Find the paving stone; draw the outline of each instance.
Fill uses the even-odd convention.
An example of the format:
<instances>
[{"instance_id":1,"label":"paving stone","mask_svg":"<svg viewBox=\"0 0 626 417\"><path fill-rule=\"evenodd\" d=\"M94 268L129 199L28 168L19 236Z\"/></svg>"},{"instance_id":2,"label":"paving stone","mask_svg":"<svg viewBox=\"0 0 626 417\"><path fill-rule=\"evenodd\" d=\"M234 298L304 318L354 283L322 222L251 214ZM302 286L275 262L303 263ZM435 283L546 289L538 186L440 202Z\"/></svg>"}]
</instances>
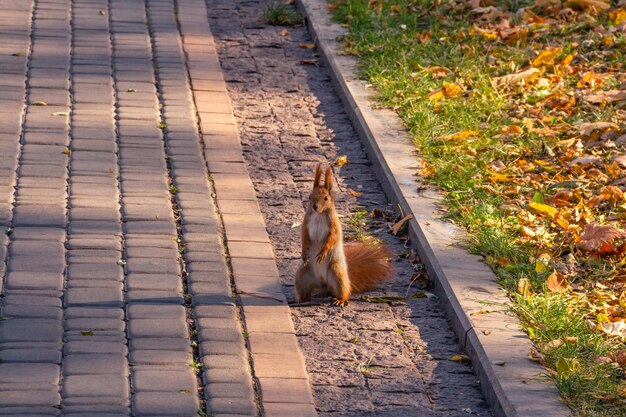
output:
<instances>
[{"instance_id":1,"label":"paving stone","mask_svg":"<svg viewBox=\"0 0 626 417\"><path fill-rule=\"evenodd\" d=\"M74 375L108 375L110 374L123 376L128 374L128 364L125 356L110 354L74 354L64 357L63 364L63 372L65 376Z\"/></svg>"},{"instance_id":2,"label":"paving stone","mask_svg":"<svg viewBox=\"0 0 626 417\"><path fill-rule=\"evenodd\" d=\"M59 393L55 390L51 389L45 390L33 390L29 389L28 391L22 390L14 390L0 391L0 407L13 406L20 406L29 405L30 407L43 406L51 407L60 403L61 399Z\"/></svg>"},{"instance_id":3,"label":"paving stone","mask_svg":"<svg viewBox=\"0 0 626 417\"><path fill-rule=\"evenodd\" d=\"M65 306L71 306L86 305L103 306L122 307L124 303L122 291L116 288L76 288L72 287L67 289L65 296Z\"/></svg>"},{"instance_id":4,"label":"paving stone","mask_svg":"<svg viewBox=\"0 0 626 417\"><path fill-rule=\"evenodd\" d=\"M156 391L159 392L172 392L177 393L183 390L193 393L197 391L196 376L192 369L187 365L183 365L182 370L168 370L134 369L131 375L134 392Z\"/></svg>"},{"instance_id":5,"label":"paving stone","mask_svg":"<svg viewBox=\"0 0 626 417\"><path fill-rule=\"evenodd\" d=\"M188 338L189 336L186 321L183 319L178 319L155 317L151 319L131 319L128 324L128 337L132 339L148 337L153 338L165 337L180 338Z\"/></svg>"},{"instance_id":6,"label":"paving stone","mask_svg":"<svg viewBox=\"0 0 626 417\"><path fill-rule=\"evenodd\" d=\"M0 383L0 390L9 386L13 388L25 385L31 385L42 389L46 389L58 386L60 377L59 372L59 366L54 364L34 363L0 363L0 373L3 377Z\"/></svg>"},{"instance_id":7,"label":"paving stone","mask_svg":"<svg viewBox=\"0 0 626 417\"><path fill-rule=\"evenodd\" d=\"M195 395L191 394L183 393L155 392L138 392L133 397L133 409L136 417L148 417L165 415L176 416L192 416L197 414L199 402Z\"/></svg>"},{"instance_id":8,"label":"paving stone","mask_svg":"<svg viewBox=\"0 0 626 417\"><path fill-rule=\"evenodd\" d=\"M100 375L68 375L63 379L62 392L63 397L116 397L125 399L129 397L129 389L127 377L124 375L107 375L106 379Z\"/></svg>"},{"instance_id":9,"label":"paving stone","mask_svg":"<svg viewBox=\"0 0 626 417\"><path fill-rule=\"evenodd\" d=\"M30 363L47 363L60 364L61 362L62 354L60 350L47 348L19 348L15 349L0 349L0 362L5 363L15 362Z\"/></svg>"},{"instance_id":10,"label":"paving stone","mask_svg":"<svg viewBox=\"0 0 626 417\"><path fill-rule=\"evenodd\" d=\"M5 284L7 289L27 289L29 288L41 290L49 289L59 291L63 289L64 278L62 274L39 272L10 272L6 278ZM14 247L17 242L14 242L13 245Z\"/></svg>"},{"instance_id":11,"label":"paving stone","mask_svg":"<svg viewBox=\"0 0 626 417\"><path fill-rule=\"evenodd\" d=\"M108 280L119 281L123 281L123 269L118 265L84 264L74 264L68 266L67 276L68 280L79 279Z\"/></svg>"},{"instance_id":12,"label":"paving stone","mask_svg":"<svg viewBox=\"0 0 626 417\"><path fill-rule=\"evenodd\" d=\"M126 345L115 342L94 340L94 336L85 336L80 340L70 340L64 344L64 355L81 354L108 354L122 357L127 355L127 349ZM93 335L97 335L96 331Z\"/></svg>"},{"instance_id":13,"label":"paving stone","mask_svg":"<svg viewBox=\"0 0 626 417\"><path fill-rule=\"evenodd\" d=\"M48 341L53 342L61 339L63 332L61 322L56 320L37 318L15 318L11 320L4 321L0 327L0 340L5 341L44 342Z\"/></svg>"},{"instance_id":14,"label":"paving stone","mask_svg":"<svg viewBox=\"0 0 626 417\"><path fill-rule=\"evenodd\" d=\"M277 403L263 403L264 410L267 417L290 417L297 415L300 417L317 417L318 414L315 408L312 404Z\"/></svg>"},{"instance_id":15,"label":"paving stone","mask_svg":"<svg viewBox=\"0 0 626 417\"><path fill-rule=\"evenodd\" d=\"M230 413L238 415L251 416L256 414L256 405L251 396L249 397L238 398L228 397L211 397L206 400L207 410L215 415L220 415L226 413Z\"/></svg>"},{"instance_id":16,"label":"paving stone","mask_svg":"<svg viewBox=\"0 0 626 417\"><path fill-rule=\"evenodd\" d=\"M179 370L181 366L188 366L192 359L189 351L184 349L179 351L175 350L159 350L155 349L147 350L139 350L133 349L130 354L129 361L131 366L144 365L158 365L160 369L175 367Z\"/></svg>"}]
</instances>

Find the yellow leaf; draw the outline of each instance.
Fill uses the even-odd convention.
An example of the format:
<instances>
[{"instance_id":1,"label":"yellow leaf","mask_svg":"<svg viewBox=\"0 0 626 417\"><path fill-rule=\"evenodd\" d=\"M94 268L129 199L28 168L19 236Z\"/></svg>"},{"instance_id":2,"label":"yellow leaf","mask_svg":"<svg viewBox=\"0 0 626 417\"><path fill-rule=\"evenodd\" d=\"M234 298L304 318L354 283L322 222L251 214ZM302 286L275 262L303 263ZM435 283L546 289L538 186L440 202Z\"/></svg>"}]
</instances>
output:
<instances>
[{"instance_id":1,"label":"yellow leaf","mask_svg":"<svg viewBox=\"0 0 626 417\"><path fill-rule=\"evenodd\" d=\"M598 323L610 323L611 321L607 314L601 313L600 312L597 316L597 319Z\"/></svg>"},{"instance_id":2,"label":"yellow leaf","mask_svg":"<svg viewBox=\"0 0 626 417\"><path fill-rule=\"evenodd\" d=\"M509 134L518 135L522 133L522 130L520 126L514 125L507 125L509 126L504 126L502 129L502 133L505 134Z\"/></svg>"},{"instance_id":3,"label":"yellow leaf","mask_svg":"<svg viewBox=\"0 0 626 417\"><path fill-rule=\"evenodd\" d=\"M429 93L428 96L427 96L430 101L437 101L443 99L445 96L443 88L442 89L436 90L432 92Z\"/></svg>"},{"instance_id":4,"label":"yellow leaf","mask_svg":"<svg viewBox=\"0 0 626 417\"><path fill-rule=\"evenodd\" d=\"M507 174L500 173L490 170L488 170L489 175L491 180L497 182L505 182L510 180L510 176Z\"/></svg>"},{"instance_id":5,"label":"yellow leaf","mask_svg":"<svg viewBox=\"0 0 626 417\"><path fill-rule=\"evenodd\" d=\"M563 377L567 377L578 370L580 365L578 360L574 358L567 358L559 357L556 363L556 370L559 376Z\"/></svg>"},{"instance_id":6,"label":"yellow leaf","mask_svg":"<svg viewBox=\"0 0 626 417\"><path fill-rule=\"evenodd\" d=\"M570 53L564 58L560 61L560 64L563 65L568 65L573 61L574 57L574 55Z\"/></svg>"},{"instance_id":7,"label":"yellow leaf","mask_svg":"<svg viewBox=\"0 0 626 417\"><path fill-rule=\"evenodd\" d=\"M466 130L455 133L447 135L442 137L442 139L457 140L461 140L465 139L469 137L474 137L478 136L478 132L471 130Z\"/></svg>"},{"instance_id":8,"label":"yellow leaf","mask_svg":"<svg viewBox=\"0 0 626 417\"><path fill-rule=\"evenodd\" d=\"M549 216L550 218L554 218L555 214L556 214L557 210L556 208L545 204L534 202L530 202L529 205L530 208L539 213L542 214Z\"/></svg>"},{"instance_id":9,"label":"yellow leaf","mask_svg":"<svg viewBox=\"0 0 626 417\"><path fill-rule=\"evenodd\" d=\"M624 22L626 22L626 10L620 8L609 12L608 16L611 23L615 25L619 25Z\"/></svg>"},{"instance_id":10,"label":"yellow leaf","mask_svg":"<svg viewBox=\"0 0 626 417\"><path fill-rule=\"evenodd\" d=\"M363 193L361 192L356 191L350 188L348 190L350 194L354 196L355 197L359 197L363 195Z\"/></svg>"},{"instance_id":11,"label":"yellow leaf","mask_svg":"<svg viewBox=\"0 0 626 417\"><path fill-rule=\"evenodd\" d=\"M521 278L518 282L517 290L520 295L527 296L530 291L530 282L525 278Z\"/></svg>"},{"instance_id":12,"label":"yellow leaf","mask_svg":"<svg viewBox=\"0 0 626 417\"><path fill-rule=\"evenodd\" d=\"M470 31L470 35L472 35L476 34L481 36L489 40L494 40L498 38L498 36L497 32L480 28L476 26L474 26Z\"/></svg>"},{"instance_id":13,"label":"yellow leaf","mask_svg":"<svg viewBox=\"0 0 626 417\"><path fill-rule=\"evenodd\" d=\"M548 253L543 253L536 259L535 266L535 270L537 274L543 274L547 273L550 269L549 265L552 258Z\"/></svg>"},{"instance_id":14,"label":"yellow leaf","mask_svg":"<svg viewBox=\"0 0 626 417\"><path fill-rule=\"evenodd\" d=\"M462 362L467 362L471 359L466 355L455 355L450 358L451 361Z\"/></svg>"},{"instance_id":15,"label":"yellow leaf","mask_svg":"<svg viewBox=\"0 0 626 417\"><path fill-rule=\"evenodd\" d=\"M548 48L540 53L540 54L531 61L531 65L535 66L548 65L553 64L555 59L561 52L563 48Z\"/></svg>"},{"instance_id":16,"label":"yellow leaf","mask_svg":"<svg viewBox=\"0 0 626 417\"><path fill-rule=\"evenodd\" d=\"M462 88L456 84L452 83L448 83L444 82L443 87L443 94L448 98L456 97L457 96L463 92Z\"/></svg>"},{"instance_id":17,"label":"yellow leaf","mask_svg":"<svg viewBox=\"0 0 626 417\"><path fill-rule=\"evenodd\" d=\"M343 156L338 157L335 162L336 164L337 165L341 167L348 163L348 160L347 155L343 155Z\"/></svg>"}]
</instances>

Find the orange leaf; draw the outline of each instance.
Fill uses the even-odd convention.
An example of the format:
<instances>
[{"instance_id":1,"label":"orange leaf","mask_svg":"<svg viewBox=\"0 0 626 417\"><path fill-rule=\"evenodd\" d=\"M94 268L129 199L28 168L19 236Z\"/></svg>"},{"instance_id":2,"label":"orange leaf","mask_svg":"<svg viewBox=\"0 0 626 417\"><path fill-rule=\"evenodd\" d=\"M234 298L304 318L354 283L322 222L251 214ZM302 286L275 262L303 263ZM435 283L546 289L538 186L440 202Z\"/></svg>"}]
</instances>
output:
<instances>
[{"instance_id":1,"label":"orange leaf","mask_svg":"<svg viewBox=\"0 0 626 417\"><path fill-rule=\"evenodd\" d=\"M593 88L597 85L598 85L602 84L603 80L599 75L592 71L591 71L584 73L580 80L577 82L577 86L580 87L589 87Z\"/></svg>"},{"instance_id":2,"label":"orange leaf","mask_svg":"<svg viewBox=\"0 0 626 417\"><path fill-rule=\"evenodd\" d=\"M437 101L443 99L445 96L443 89L444 88L437 90L436 90L429 93L428 96L427 96L430 101Z\"/></svg>"},{"instance_id":3,"label":"orange leaf","mask_svg":"<svg viewBox=\"0 0 626 417\"><path fill-rule=\"evenodd\" d=\"M443 92L445 96L445 97L450 98L455 97L462 93L463 91L461 87L456 84L452 83L448 83L444 82L443 87Z\"/></svg>"},{"instance_id":4,"label":"orange leaf","mask_svg":"<svg viewBox=\"0 0 626 417\"><path fill-rule=\"evenodd\" d=\"M279 34L279 35L285 37L283 36L287 36L289 35L289 31L287 29L283 29Z\"/></svg>"},{"instance_id":5,"label":"orange leaf","mask_svg":"<svg viewBox=\"0 0 626 417\"><path fill-rule=\"evenodd\" d=\"M558 272L554 270L547 280L546 285L550 291L555 292L563 292L569 289L569 284L563 275Z\"/></svg>"},{"instance_id":6,"label":"orange leaf","mask_svg":"<svg viewBox=\"0 0 626 417\"><path fill-rule=\"evenodd\" d=\"M611 23L615 25L619 25L624 22L626 22L626 10L624 9L617 9L610 12L609 12L608 16Z\"/></svg>"},{"instance_id":7,"label":"orange leaf","mask_svg":"<svg viewBox=\"0 0 626 417\"><path fill-rule=\"evenodd\" d=\"M504 126L502 129L502 133L507 134L518 135L522 133L522 128L516 125L507 125L509 126Z\"/></svg>"}]
</instances>

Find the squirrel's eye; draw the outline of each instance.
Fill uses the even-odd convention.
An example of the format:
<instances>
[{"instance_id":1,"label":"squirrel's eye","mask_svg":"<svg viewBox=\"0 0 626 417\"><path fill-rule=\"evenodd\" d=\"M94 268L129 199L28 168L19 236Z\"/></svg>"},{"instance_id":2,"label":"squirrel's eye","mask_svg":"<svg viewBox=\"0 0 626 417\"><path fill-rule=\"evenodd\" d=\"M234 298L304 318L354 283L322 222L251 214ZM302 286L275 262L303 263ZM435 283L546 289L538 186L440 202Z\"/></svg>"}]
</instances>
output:
<instances>
[{"instance_id":1,"label":"squirrel's eye","mask_svg":"<svg viewBox=\"0 0 626 417\"><path fill-rule=\"evenodd\" d=\"M327 201L328 200L328 196L325 196L324 200Z\"/></svg>"}]
</instances>

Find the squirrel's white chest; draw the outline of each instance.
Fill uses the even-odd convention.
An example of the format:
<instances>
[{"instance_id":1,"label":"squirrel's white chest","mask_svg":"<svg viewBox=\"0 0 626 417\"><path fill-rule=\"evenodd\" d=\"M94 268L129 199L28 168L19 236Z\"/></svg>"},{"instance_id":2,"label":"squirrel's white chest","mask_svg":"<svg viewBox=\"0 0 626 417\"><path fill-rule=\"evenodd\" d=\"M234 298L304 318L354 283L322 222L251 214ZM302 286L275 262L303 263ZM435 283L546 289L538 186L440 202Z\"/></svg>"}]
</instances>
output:
<instances>
[{"instance_id":1,"label":"squirrel's white chest","mask_svg":"<svg viewBox=\"0 0 626 417\"><path fill-rule=\"evenodd\" d=\"M329 232L329 223L325 216L321 215L314 211L311 215L309 222L307 226L309 237L312 244L316 246L323 243L326 239Z\"/></svg>"}]
</instances>

